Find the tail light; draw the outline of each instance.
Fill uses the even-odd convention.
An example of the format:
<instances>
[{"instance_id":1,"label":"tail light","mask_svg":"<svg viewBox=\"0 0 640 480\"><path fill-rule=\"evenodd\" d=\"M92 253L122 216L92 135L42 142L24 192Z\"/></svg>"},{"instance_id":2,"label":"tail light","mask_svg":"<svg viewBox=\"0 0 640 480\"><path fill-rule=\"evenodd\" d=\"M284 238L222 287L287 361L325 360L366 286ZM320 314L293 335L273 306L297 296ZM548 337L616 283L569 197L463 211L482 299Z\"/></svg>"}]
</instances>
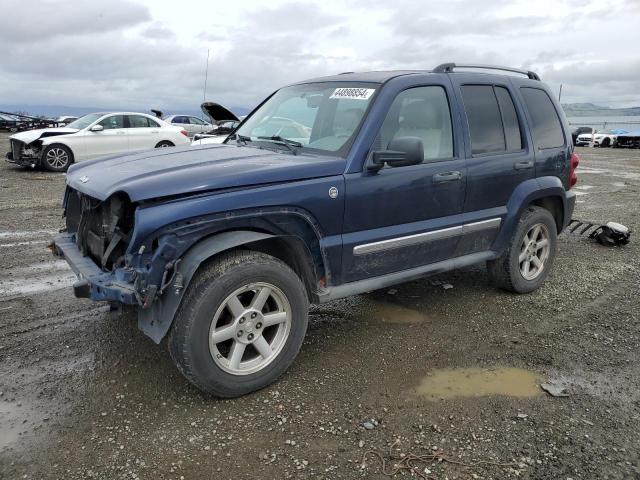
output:
<instances>
[{"instance_id":1,"label":"tail light","mask_svg":"<svg viewBox=\"0 0 640 480\"><path fill-rule=\"evenodd\" d=\"M569 188L572 188L578 181L576 173L576 169L580 163L580 159L576 153L572 153L570 157L569 181Z\"/></svg>"},{"instance_id":2,"label":"tail light","mask_svg":"<svg viewBox=\"0 0 640 480\"><path fill-rule=\"evenodd\" d=\"M187 137L188 137L188 132L185 130L181 130L180 133Z\"/></svg>"}]
</instances>

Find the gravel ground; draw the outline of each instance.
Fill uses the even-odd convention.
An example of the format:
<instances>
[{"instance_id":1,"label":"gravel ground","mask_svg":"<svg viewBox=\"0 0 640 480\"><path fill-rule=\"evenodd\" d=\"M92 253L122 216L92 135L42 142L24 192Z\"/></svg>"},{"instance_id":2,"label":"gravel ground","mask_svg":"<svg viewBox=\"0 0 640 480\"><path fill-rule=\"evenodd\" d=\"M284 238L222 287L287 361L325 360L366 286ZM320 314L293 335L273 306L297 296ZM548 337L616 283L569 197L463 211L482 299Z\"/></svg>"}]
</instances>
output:
<instances>
[{"instance_id":1,"label":"gravel ground","mask_svg":"<svg viewBox=\"0 0 640 480\"><path fill-rule=\"evenodd\" d=\"M488 287L485 267L475 267L312 308L310 326L303 349L290 371L276 384L257 393L231 401L207 397L190 386L173 367L165 344L158 346L138 331L132 313L114 314L102 305L74 298L68 286L74 281L69 269L45 250L48 240L62 224L60 204L65 176L25 170L0 162L0 378L0 478L131 479L272 478L385 479L376 451L388 458L387 473L412 461L423 478L640 479L640 329L640 258L637 238L624 248L605 248L579 236L562 234L554 272L541 291L519 297ZM633 227L639 225L640 151L582 148L576 217L605 222L614 220ZM552 397L539 388L541 382L553 382L567 389L568 397ZM0 153L9 148L6 135L0 134Z\"/></svg>"}]
</instances>

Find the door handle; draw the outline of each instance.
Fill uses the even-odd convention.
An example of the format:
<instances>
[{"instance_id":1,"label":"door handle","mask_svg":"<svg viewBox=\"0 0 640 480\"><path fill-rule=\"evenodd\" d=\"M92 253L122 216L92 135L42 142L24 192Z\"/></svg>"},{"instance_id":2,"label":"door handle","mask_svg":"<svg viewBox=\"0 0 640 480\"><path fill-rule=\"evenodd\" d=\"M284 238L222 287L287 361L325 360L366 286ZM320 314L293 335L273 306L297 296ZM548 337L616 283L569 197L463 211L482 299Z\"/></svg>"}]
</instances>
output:
<instances>
[{"instance_id":1,"label":"door handle","mask_svg":"<svg viewBox=\"0 0 640 480\"><path fill-rule=\"evenodd\" d=\"M158 131L156 130L152 131L150 132L152 133L158 133Z\"/></svg>"},{"instance_id":2,"label":"door handle","mask_svg":"<svg viewBox=\"0 0 640 480\"><path fill-rule=\"evenodd\" d=\"M123 131L118 131L117 134L119 135L123 135L126 133Z\"/></svg>"},{"instance_id":3,"label":"door handle","mask_svg":"<svg viewBox=\"0 0 640 480\"><path fill-rule=\"evenodd\" d=\"M440 183L444 183L454 181L459 181L462 177L462 173L459 171L452 171L448 172L440 173L433 175L433 182L437 184Z\"/></svg>"},{"instance_id":4,"label":"door handle","mask_svg":"<svg viewBox=\"0 0 640 480\"><path fill-rule=\"evenodd\" d=\"M533 161L530 161L526 162L518 162L514 163L514 169L519 170L528 169L533 168L534 164L534 162Z\"/></svg>"}]
</instances>

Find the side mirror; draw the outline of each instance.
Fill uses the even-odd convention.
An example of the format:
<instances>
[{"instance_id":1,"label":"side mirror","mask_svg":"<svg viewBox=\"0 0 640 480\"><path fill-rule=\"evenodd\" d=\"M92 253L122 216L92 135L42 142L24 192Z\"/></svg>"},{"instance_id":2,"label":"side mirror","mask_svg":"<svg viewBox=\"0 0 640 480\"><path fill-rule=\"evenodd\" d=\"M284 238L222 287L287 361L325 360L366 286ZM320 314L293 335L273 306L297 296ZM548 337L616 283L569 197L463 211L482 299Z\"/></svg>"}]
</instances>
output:
<instances>
[{"instance_id":1,"label":"side mirror","mask_svg":"<svg viewBox=\"0 0 640 480\"><path fill-rule=\"evenodd\" d=\"M391 167L398 167L414 165L423 163L424 159L424 147L421 139L416 137L402 137L392 140L389 144L387 150L378 151L374 151L372 155L370 164L368 167L369 170L377 171L381 169L385 163Z\"/></svg>"},{"instance_id":2,"label":"side mirror","mask_svg":"<svg viewBox=\"0 0 640 480\"><path fill-rule=\"evenodd\" d=\"M102 125L96 124L97 125L93 125L90 129L90 131L95 132L100 132L104 130L104 128Z\"/></svg>"}]
</instances>

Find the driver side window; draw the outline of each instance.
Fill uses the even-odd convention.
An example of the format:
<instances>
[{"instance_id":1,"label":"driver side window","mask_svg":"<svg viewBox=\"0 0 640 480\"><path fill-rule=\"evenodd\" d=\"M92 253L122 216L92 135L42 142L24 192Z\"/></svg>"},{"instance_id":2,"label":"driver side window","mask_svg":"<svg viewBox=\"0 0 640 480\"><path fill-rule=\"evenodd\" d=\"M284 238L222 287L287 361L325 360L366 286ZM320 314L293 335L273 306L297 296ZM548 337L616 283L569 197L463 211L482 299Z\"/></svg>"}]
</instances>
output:
<instances>
[{"instance_id":1,"label":"driver side window","mask_svg":"<svg viewBox=\"0 0 640 480\"><path fill-rule=\"evenodd\" d=\"M105 130L110 129L119 129L124 128L124 115L113 115L104 119L97 124L101 125Z\"/></svg>"},{"instance_id":2,"label":"driver side window","mask_svg":"<svg viewBox=\"0 0 640 480\"><path fill-rule=\"evenodd\" d=\"M453 158L453 144L451 115L447 96L443 87L438 86L412 87L398 94L391 106L379 133L376 148L387 149L389 144L392 140L404 137L411 137L421 139L423 146L425 163Z\"/></svg>"}]
</instances>

